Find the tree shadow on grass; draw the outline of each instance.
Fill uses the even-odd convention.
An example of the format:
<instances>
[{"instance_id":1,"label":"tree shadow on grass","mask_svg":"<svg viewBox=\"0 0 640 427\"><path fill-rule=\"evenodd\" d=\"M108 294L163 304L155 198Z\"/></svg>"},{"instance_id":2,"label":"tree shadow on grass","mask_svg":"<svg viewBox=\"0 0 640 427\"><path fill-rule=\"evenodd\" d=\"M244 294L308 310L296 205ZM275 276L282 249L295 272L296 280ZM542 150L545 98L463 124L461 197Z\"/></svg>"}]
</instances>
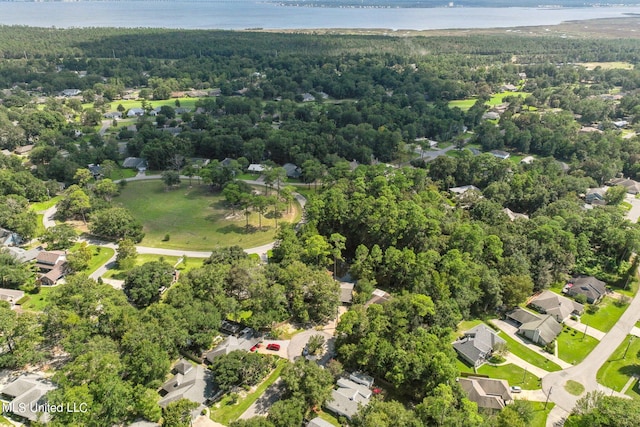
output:
<instances>
[{"instance_id":1,"label":"tree shadow on grass","mask_svg":"<svg viewBox=\"0 0 640 427\"><path fill-rule=\"evenodd\" d=\"M258 231L258 227L251 226L247 227L243 225L230 224L223 227L217 229L216 232L223 234L250 234L254 233Z\"/></svg>"},{"instance_id":2,"label":"tree shadow on grass","mask_svg":"<svg viewBox=\"0 0 640 427\"><path fill-rule=\"evenodd\" d=\"M627 376L638 375L640 375L640 365L639 365L635 363L632 364L623 366L618 369L618 372Z\"/></svg>"}]
</instances>

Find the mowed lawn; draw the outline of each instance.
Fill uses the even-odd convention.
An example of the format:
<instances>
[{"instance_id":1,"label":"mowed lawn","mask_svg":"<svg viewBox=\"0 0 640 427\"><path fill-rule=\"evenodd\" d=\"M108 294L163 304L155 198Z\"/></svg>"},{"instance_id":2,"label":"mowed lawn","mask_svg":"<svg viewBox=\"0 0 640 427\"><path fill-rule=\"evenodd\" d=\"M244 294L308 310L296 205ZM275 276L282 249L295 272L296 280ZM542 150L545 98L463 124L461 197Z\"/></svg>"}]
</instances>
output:
<instances>
[{"instance_id":1,"label":"mowed lawn","mask_svg":"<svg viewBox=\"0 0 640 427\"><path fill-rule=\"evenodd\" d=\"M520 92L506 91L501 93L493 94L486 104L492 107L502 104L502 100L506 97L511 96L520 96L524 99L532 93L526 92ZM470 98L472 99L455 100L449 101L448 106L451 108L457 107L464 111L468 110L474 105L478 98Z\"/></svg>"},{"instance_id":2,"label":"mowed lawn","mask_svg":"<svg viewBox=\"0 0 640 427\"><path fill-rule=\"evenodd\" d=\"M508 380L509 385L516 385L521 387L526 390L533 390L541 388L541 380L537 377L529 372L525 372L523 368L508 362L507 364L496 366L484 364L477 369L477 374L486 375L491 378ZM455 361L460 372L465 373L474 373L473 368L468 365L459 358Z\"/></svg>"},{"instance_id":3,"label":"mowed lawn","mask_svg":"<svg viewBox=\"0 0 640 427\"><path fill-rule=\"evenodd\" d=\"M249 218L250 230L245 229L246 220L243 211L236 211L234 216L220 192L212 193L207 185L197 185L191 188L184 181L179 188L167 190L161 180L153 181L129 182L114 202L127 208L143 223L145 236L140 245L162 248L205 251L224 246L238 245L244 248L259 246L273 241L276 229L275 222L270 213L262 217L262 230L258 230L259 218L257 213L252 212ZM299 205L294 202L294 212L287 217L279 218L278 222L299 220Z\"/></svg>"},{"instance_id":4,"label":"mowed lawn","mask_svg":"<svg viewBox=\"0 0 640 427\"><path fill-rule=\"evenodd\" d=\"M639 355L640 349L640 338L636 338L632 336L627 336L626 338L597 372L597 378L598 382L616 391L620 391L633 375L640 375L640 359ZM639 397L637 387L631 387L627 393L637 398Z\"/></svg>"},{"instance_id":5,"label":"mowed lawn","mask_svg":"<svg viewBox=\"0 0 640 427\"><path fill-rule=\"evenodd\" d=\"M146 263L157 261L163 261L173 266L183 274L192 269L202 267L204 258L199 258L187 257L187 262L185 266L184 260L178 264L177 263L183 257L173 256L168 256L153 254L138 254L136 261L135 266L140 266ZM114 268L109 270L102 276L106 278L111 278L119 280L125 280L128 270L121 270Z\"/></svg>"},{"instance_id":6,"label":"mowed lawn","mask_svg":"<svg viewBox=\"0 0 640 427\"><path fill-rule=\"evenodd\" d=\"M580 321L584 324L604 332L608 332L617 322L627 308L629 304L620 304L618 301L611 297L607 296L597 305L599 308L595 314L589 314L585 311L581 316Z\"/></svg>"},{"instance_id":7,"label":"mowed lawn","mask_svg":"<svg viewBox=\"0 0 640 427\"><path fill-rule=\"evenodd\" d=\"M595 347L599 341L591 336L584 334L584 331L579 331L563 325L563 330L557 338L556 343L558 347L558 357L563 360L574 365L582 361Z\"/></svg>"}]
</instances>

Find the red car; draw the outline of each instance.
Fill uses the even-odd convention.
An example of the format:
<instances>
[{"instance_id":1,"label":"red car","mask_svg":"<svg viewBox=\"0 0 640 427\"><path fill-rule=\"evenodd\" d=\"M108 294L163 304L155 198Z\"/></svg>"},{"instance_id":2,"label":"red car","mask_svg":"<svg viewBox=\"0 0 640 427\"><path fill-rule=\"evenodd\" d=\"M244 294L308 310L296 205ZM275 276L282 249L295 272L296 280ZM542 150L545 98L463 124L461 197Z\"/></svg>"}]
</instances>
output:
<instances>
[{"instance_id":1,"label":"red car","mask_svg":"<svg viewBox=\"0 0 640 427\"><path fill-rule=\"evenodd\" d=\"M269 343L266 347L267 350L278 351L280 350L280 344L272 343L270 345Z\"/></svg>"},{"instance_id":2,"label":"red car","mask_svg":"<svg viewBox=\"0 0 640 427\"><path fill-rule=\"evenodd\" d=\"M257 349L261 347L261 345L262 344L259 343L255 344L252 348L251 346L250 352L254 352L258 350Z\"/></svg>"}]
</instances>

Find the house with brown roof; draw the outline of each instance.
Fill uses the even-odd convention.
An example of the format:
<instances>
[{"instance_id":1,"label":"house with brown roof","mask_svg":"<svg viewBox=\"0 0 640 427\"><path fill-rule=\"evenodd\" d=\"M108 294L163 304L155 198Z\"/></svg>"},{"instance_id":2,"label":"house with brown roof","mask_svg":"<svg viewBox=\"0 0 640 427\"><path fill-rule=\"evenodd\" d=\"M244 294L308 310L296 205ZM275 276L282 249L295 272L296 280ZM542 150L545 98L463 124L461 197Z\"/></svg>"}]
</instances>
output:
<instances>
[{"instance_id":1,"label":"house with brown roof","mask_svg":"<svg viewBox=\"0 0 640 427\"><path fill-rule=\"evenodd\" d=\"M63 278L66 273L66 253L63 251L40 251L37 256L35 265L43 275L39 279L42 285L49 286L55 286L59 280Z\"/></svg>"},{"instance_id":2,"label":"house with brown roof","mask_svg":"<svg viewBox=\"0 0 640 427\"><path fill-rule=\"evenodd\" d=\"M469 400L477 403L478 407L492 411L501 411L505 406L513 401L508 382L505 380L491 379L471 376L466 378L459 378L458 383L468 396Z\"/></svg>"},{"instance_id":3,"label":"house with brown roof","mask_svg":"<svg viewBox=\"0 0 640 427\"><path fill-rule=\"evenodd\" d=\"M530 301L529 305L537 311L543 314L548 314L553 316L555 320L561 323L563 322L572 315L581 315L584 310L584 306L577 302L548 290L545 290Z\"/></svg>"}]
</instances>

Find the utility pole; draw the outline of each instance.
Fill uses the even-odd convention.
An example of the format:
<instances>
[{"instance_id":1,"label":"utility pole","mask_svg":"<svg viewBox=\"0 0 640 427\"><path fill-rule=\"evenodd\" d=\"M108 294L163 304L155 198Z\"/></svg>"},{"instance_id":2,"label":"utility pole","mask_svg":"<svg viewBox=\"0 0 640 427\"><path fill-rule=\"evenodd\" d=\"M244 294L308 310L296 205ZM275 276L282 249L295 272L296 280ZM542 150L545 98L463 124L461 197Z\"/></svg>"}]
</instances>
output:
<instances>
[{"instance_id":1,"label":"utility pole","mask_svg":"<svg viewBox=\"0 0 640 427\"><path fill-rule=\"evenodd\" d=\"M634 337L635 336L631 335L624 353L623 358L624 359L626 358L627 352L630 346L634 339Z\"/></svg>"},{"instance_id":2,"label":"utility pole","mask_svg":"<svg viewBox=\"0 0 640 427\"><path fill-rule=\"evenodd\" d=\"M523 385L525 382L525 380L527 372L528 366L525 366L525 368L522 381Z\"/></svg>"},{"instance_id":3,"label":"utility pole","mask_svg":"<svg viewBox=\"0 0 640 427\"><path fill-rule=\"evenodd\" d=\"M553 387L554 386L550 387L549 392L547 395L547 397L545 403L544 409L548 408L547 407L548 402L551 394L552 392Z\"/></svg>"}]
</instances>

